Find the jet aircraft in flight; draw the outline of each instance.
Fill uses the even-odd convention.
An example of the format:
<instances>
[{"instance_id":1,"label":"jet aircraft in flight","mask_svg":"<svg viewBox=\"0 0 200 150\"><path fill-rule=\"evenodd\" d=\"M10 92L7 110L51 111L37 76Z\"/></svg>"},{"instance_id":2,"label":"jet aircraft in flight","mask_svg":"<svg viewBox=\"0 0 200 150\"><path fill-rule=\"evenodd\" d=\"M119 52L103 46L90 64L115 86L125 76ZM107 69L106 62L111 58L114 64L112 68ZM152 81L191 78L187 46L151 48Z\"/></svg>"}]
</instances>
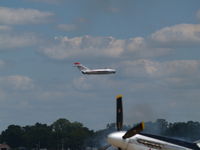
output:
<instances>
[{"instance_id":1,"label":"jet aircraft in flight","mask_svg":"<svg viewBox=\"0 0 200 150\"><path fill-rule=\"evenodd\" d=\"M112 74L116 73L116 70L114 69L104 68L106 69L90 69L81 64L82 63L77 62L73 64L76 66L74 67L77 67L83 74L94 75L108 74Z\"/></svg>"},{"instance_id":2,"label":"jet aircraft in flight","mask_svg":"<svg viewBox=\"0 0 200 150\"><path fill-rule=\"evenodd\" d=\"M122 96L120 95L116 97L117 101L117 109L116 113L117 117L116 124L117 128L117 132L112 133L108 135L108 137L107 141L110 144L99 149L101 150L105 150L111 146L118 148L118 150L200 150L200 141L195 142L193 143L166 137L155 135L143 133L140 132L144 130L144 123L142 122L135 126L131 129L127 131L121 131L123 126L123 115L122 100Z\"/></svg>"}]
</instances>

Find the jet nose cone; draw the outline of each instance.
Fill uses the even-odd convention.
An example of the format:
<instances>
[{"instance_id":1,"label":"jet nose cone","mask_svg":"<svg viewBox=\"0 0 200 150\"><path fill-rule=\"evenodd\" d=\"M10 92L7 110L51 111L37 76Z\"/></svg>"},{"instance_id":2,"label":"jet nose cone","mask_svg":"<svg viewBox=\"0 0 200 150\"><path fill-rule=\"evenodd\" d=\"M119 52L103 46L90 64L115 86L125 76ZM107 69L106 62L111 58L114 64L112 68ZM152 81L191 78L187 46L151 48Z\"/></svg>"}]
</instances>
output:
<instances>
[{"instance_id":1,"label":"jet nose cone","mask_svg":"<svg viewBox=\"0 0 200 150\"><path fill-rule=\"evenodd\" d=\"M112 133L108 135L108 139L107 139L109 144L114 145L112 146L117 147L123 149L127 148L128 141L127 143L126 140L125 140L121 137L126 133L124 132L114 132L116 133Z\"/></svg>"}]
</instances>

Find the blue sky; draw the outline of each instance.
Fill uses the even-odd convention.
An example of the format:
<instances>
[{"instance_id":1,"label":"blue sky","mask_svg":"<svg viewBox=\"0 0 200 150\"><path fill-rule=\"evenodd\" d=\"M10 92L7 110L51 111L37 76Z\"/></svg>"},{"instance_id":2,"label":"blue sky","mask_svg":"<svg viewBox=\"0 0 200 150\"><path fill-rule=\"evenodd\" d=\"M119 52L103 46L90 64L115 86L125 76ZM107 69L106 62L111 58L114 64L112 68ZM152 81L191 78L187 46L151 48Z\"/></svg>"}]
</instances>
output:
<instances>
[{"instance_id":1,"label":"blue sky","mask_svg":"<svg viewBox=\"0 0 200 150\"><path fill-rule=\"evenodd\" d=\"M123 0L5 0L0 2L0 102L0 130L4 130L9 124L30 125L38 122L50 124L59 118L66 118L72 121L79 121L91 129L97 130L105 127L107 123L115 122L115 95L120 94L124 95L125 123L130 124L141 121L153 121L158 118L163 118L169 121L186 121L190 120L199 121L200 73L200 0L194 0ZM73 63L79 61L90 68L111 67L117 70L116 75L96 76L84 76L77 69L73 67Z\"/></svg>"}]
</instances>

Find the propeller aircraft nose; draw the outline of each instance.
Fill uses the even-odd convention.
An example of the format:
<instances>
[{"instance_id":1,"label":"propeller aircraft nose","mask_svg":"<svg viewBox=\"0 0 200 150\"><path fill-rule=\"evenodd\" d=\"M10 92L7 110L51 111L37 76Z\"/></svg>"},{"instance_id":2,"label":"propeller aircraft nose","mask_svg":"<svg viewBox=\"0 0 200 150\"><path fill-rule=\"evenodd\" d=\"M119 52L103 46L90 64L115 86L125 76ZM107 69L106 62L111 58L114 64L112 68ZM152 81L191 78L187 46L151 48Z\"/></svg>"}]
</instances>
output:
<instances>
[{"instance_id":1,"label":"propeller aircraft nose","mask_svg":"<svg viewBox=\"0 0 200 150\"><path fill-rule=\"evenodd\" d=\"M126 149L128 145L128 142L125 142L126 140L122 138L123 136L126 132L122 131L118 132L116 132L109 134L107 139L108 143L115 147L121 148L122 149Z\"/></svg>"}]
</instances>

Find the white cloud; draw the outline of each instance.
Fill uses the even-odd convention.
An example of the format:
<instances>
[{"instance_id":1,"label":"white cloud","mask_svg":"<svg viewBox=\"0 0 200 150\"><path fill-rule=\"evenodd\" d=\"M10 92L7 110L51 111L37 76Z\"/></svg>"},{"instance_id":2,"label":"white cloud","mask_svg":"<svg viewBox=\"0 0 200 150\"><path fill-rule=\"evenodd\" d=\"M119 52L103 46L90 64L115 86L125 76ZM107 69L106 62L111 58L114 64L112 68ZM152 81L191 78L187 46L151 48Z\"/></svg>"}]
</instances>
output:
<instances>
[{"instance_id":1,"label":"white cloud","mask_svg":"<svg viewBox=\"0 0 200 150\"><path fill-rule=\"evenodd\" d=\"M6 62L2 60L0 60L0 68L5 66Z\"/></svg>"},{"instance_id":2,"label":"white cloud","mask_svg":"<svg viewBox=\"0 0 200 150\"><path fill-rule=\"evenodd\" d=\"M58 25L58 29L59 29L63 31L70 32L68 31L73 31L77 29L77 26L74 24L60 24Z\"/></svg>"},{"instance_id":3,"label":"white cloud","mask_svg":"<svg viewBox=\"0 0 200 150\"><path fill-rule=\"evenodd\" d=\"M11 75L13 76L0 77L0 79L1 87L3 88L7 87L5 88L16 90L28 90L33 89L34 86L33 81L32 79L26 76L16 75Z\"/></svg>"},{"instance_id":4,"label":"white cloud","mask_svg":"<svg viewBox=\"0 0 200 150\"><path fill-rule=\"evenodd\" d=\"M123 70L122 72L127 76L132 77L149 77L154 76L154 75L157 71L160 65L158 62L155 62L150 60L142 59L138 59L140 60L132 61L126 61L122 62L120 68L124 69Z\"/></svg>"},{"instance_id":5,"label":"white cloud","mask_svg":"<svg viewBox=\"0 0 200 150\"><path fill-rule=\"evenodd\" d=\"M56 45L50 47L46 47L41 50L41 52L51 58L56 59L65 59L67 58L80 56L82 57L95 56L102 57L100 56L107 57L112 57L114 58L120 56L120 54L124 51L124 47L125 41L123 40L116 39L112 37L96 37L88 36L84 36L82 37L77 37L71 38L65 37L55 38L58 42L58 44L54 44Z\"/></svg>"},{"instance_id":6,"label":"white cloud","mask_svg":"<svg viewBox=\"0 0 200 150\"><path fill-rule=\"evenodd\" d=\"M155 42L165 45L170 47L170 45L180 46L184 46L188 45L191 46L194 44L198 44L199 46L200 38L200 24L179 24L174 26L168 27L166 27L160 30L159 30L152 34L150 38Z\"/></svg>"},{"instance_id":7,"label":"white cloud","mask_svg":"<svg viewBox=\"0 0 200 150\"><path fill-rule=\"evenodd\" d=\"M160 76L198 76L196 75L200 73L200 61L196 60L175 60L177 61L172 61L160 63L161 65L159 70L160 72Z\"/></svg>"},{"instance_id":8,"label":"white cloud","mask_svg":"<svg viewBox=\"0 0 200 150\"><path fill-rule=\"evenodd\" d=\"M120 67L122 70L121 72L127 77L138 78L142 78L148 81L151 80L151 82L153 82L158 83L159 81L160 86L166 86L173 87L186 88L191 87L195 88L199 87L200 81L199 83L200 76L199 78L200 70L200 61L196 60L180 60L161 62L154 61L143 59L139 59L141 60L131 61L126 61L122 63Z\"/></svg>"},{"instance_id":9,"label":"white cloud","mask_svg":"<svg viewBox=\"0 0 200 150\"><path fill-rule=\"evenodd\" d=\"M131 61L127 61L123 62L121 68L123 68L125 74L128 75L138 77L168 77L187 76L195 76L200 73L200 61L196 60L177 60L173 61L159 62L146 59L138 59L140 60Z\"/></svg>"},{"instance_id":10,"label":"white cloud","mask_svg":"<svg viewBox=\"0 0 200 150\"><path fill-rule=\"evenodd\" d=\"M178 48L183 47L183 48L190 47L199 46L200 40L200 25L188 24L180 24L175 26L167 27L163 28L153 33L147 38L141 37L135 37L127 39L118 39L114 37L100 37L86 36L76 37L70 38L65 36L63 37L55 37L56 41L52 42L51 45L49 44L41 49L41 52L45 55L53 59L61 60L63 59L76 58L80 56L84 58L93 57L100 57L113 59L122 57L128 58L141 59L154 58L167 55L174 51ZM73 27L62 25L63 30L66 26L66 30L70 30L74 28Z\"/></svg>"},{"instance_id":11,"label":"white cloud","mask_svg":"<svg viewBox=\"0 0 200 150\"><path fill-rule=\"evenodd\" d=\"M118 39L110 36L106 37L97 37L89 36L85 35L87 36L76 37L70 38L65 36L63 37L55 37L55 41L50 44L45 44L48 46L44 46L41 50L41 53L53 59L61 60L65 59L74 58L81 56L83 58L93 57L114 58L124 57L139 58L149 58L161 56L168 54L171 50L170 48L164 48L156 47L153 45L147 40L142 37L138 37L127 39Z\"/></svg>"},{"instance_id":12,"label":"white cloud","mask_svg":"<svg viewBox=\"0 0 200 150\"><path fill-rule=\"evenodd\" d=\"M44 23L48 21L54 14L50 12L45 12L34 9L17 8L19 9L4 7L0 7L0 23L3 24L31 24Z\"/></svg>"},{"instance_id":13,"label":"white cloud","mask_svg":"<svg viewBox=\"0 0 200 150\"><path fill-rule=\"evenodd\" d=\"M125 52L126 54L124 55L128 56L130 55L135 58L149 58L161 56L168 54L171 50L170 48L165 48L153 45L149 40L142 37L137 37L133 38L126 40Z\"/></svg>"},{"instance_id":14,"label":"white cloud","mask_svg":"<svg viewBox=\"0 0 200 150\"><path fill-rule=\"evenodd\" d=\"M127 45L128 50L131 51L137 51L144 48L145 46L146 48L145 39L142 37L138 37L130 39Z\"/></svg>"},{"instance_id":15,"label":"white cloud","mask_svg":"<svg viewBox=\"0 0 200 150\"><path fill-rule=\"evenodd\" d=\"M197 19L199 19L200 21L200 10L198 10L196 14Z\"/></svg>"},{"instance_id":16,"label":"white cloud","mask_svg":"<svg viewBox=\"0 0 200 150\"><path fill-rule=\"evenodd\" d=\"M38 37L37 37L33 34L7 34L3 33L5 34L0 34L0 43L1 47L0 50L3 50L9 48L18 48L32 45L38 42Z\"/></svg>"},{"instance_id":17,"label":"white cloud","mask_svg":"<svg viewBox=\"0 0 200 150\"><path fill-rule=\"evenodd\" d=\"M75 78L72 83L74 88L77 90L82 91L93 91L93 89L94 89L98 90L97 89L102 91L103 90L109 90L107 89L114 90L119 88L117 87L121 87L123 83L120 81L114 80L112 79L112 75L108 76L101 75L103 76L82 76L78 78Z\"/></svg>"},{"instance_id":18,"label":"white cloud","mask_svg":"<svg viewBox=\"0 0 200 150\"><path fill-rule=\"evenodd\" d=\"M4 25L0 25L0 31L10 31L12 28L9 26Z\"/></svg>"}]
</instances>

